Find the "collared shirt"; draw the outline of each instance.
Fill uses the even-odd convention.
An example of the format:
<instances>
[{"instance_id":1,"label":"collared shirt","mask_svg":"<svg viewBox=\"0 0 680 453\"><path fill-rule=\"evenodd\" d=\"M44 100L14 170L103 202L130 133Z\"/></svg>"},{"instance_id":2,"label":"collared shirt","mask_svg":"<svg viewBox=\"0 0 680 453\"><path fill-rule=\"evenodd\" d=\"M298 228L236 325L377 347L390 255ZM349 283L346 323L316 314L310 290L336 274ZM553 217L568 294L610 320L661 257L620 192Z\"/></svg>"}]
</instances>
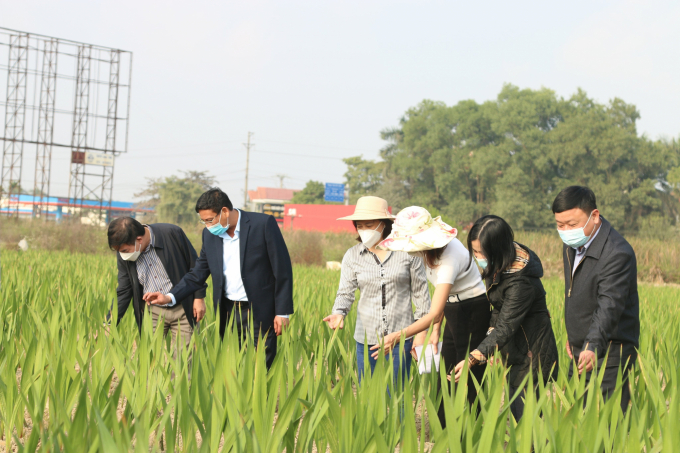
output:
<instances>
[{"instance_id":1,"label":"collared shirt","mask_svg":"<svg viewBox=\"0 0 680 453\"><path fill-rule=\"evenodd\" d=\"M236 209L239 215L235 229L233 238L226 232L219 236L223 241L223 274L225 278L225 294L227 298L233 301L249 301L246 293L241 275L240 262L240 227L242 215L240 210Z\"/></svg>"},{"instance_id":2,"label":"collared shirt","mask_svg":"<svg viewBox=\"0 0 680 453\"><path fill-rule=\"evenodd\" d=\"M585 245L574 249L576 252L574 261L574 265L572 269L572 277L580 262L586 254L587 250L601 229L601 225L600 225L589 240Z\"/></svg>"},{"instance_id":3,"label":"collared shirt","mask_svg":"<svg viewBox=\"0 0 680 453\"><path fill-rule=\"evenodd\" d=\"M340 283L332 313L347 316L355 299L355 290L360 289L360 296L357 308L358 313L354 338L359 343L377 344L384 335L401 330L428 313L430 306L430 299L424 265L421 258L411 256L404 252L388 252L383 262L363 244L358 244L348 250L343 258ZM412 298L416 309L414 314L411 302Z\"/></svg>"},{"instance_id":4,"label":"collared shirt","mask_svg":"<svg viewBox=\"0 0 680 453\"><path fill-rule=\"evenodd\" d=\"M144 293L155 292L160 292L165 295L172 289L173 285L160 259L155 250L155 239L151 226L145 225L150 234L150 242L146 249L142 252L136 262L138 277L140 283L143 287ZM174 306L176 302L173 297L173 301L162 307L167 308Z\"/></svg>"}]
</instances>

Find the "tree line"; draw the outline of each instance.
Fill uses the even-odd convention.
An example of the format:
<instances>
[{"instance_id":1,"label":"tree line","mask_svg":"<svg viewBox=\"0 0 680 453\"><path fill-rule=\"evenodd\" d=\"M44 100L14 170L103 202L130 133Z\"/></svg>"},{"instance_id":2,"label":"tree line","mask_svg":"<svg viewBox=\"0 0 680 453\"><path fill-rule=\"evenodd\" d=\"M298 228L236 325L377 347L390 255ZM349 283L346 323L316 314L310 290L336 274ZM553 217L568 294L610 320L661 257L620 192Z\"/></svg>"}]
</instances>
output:
<instances>
[{"instance_id":1,"label":"tree line","mask_svg":"<svg viewBox=\"0 0 680 453\"><path fill-rule=\"evenodd\" d=\"M381 137L388 143L380 152L381 161L370 161L359 156L343 159L348 168L345 176L353 200L365 194L381 196L397 207L416 205L432 207L463 225L489 213L500 215L519 228L551 228L554 222L550 207L553 199L561 189L572 184L587 185L596 192L600 209L607 218L622 230L636 230L652 219L655 223L675 224L679 218L680 150L677 140L653 140L637 134L636 121L641 117L636 107L617 98L606 104L599 104L580 89L569 98L560 98L550 89L531 90L505 84L496 100L480 103L468 99L453 106L427 100L406 111L398 126L382 130Z\"/></svg>"},{"instance_id":2,"label":"tree line","mask_svg":"<svg viewBox=\"0 0 680 453\"><path fill-rule=\"evenodd\" d=\"M397 209L412 205L423 206L463 226L488 213L500 215L518 229L552 228L554 222L550 206L560 189L573 184L586 185L595 191L602 214L621 230L636 231L647 227L658 230L680 222L680 142L676 139L651 139L638 133L636 126L640 114L635 106L616 98L605 104L598 103L580 89L569 98L558 97L551 89L530 90L506 84L495 100L479 103L469 99L448 107L444 102L426 100L405 112L398 125L381 131L381 137L387 143L380 151L380 159L374 161L358 156L342 159L347 166L345 176L352 204L363 194L381 196ZM149 180L147 188L134 196L144 199L141 205L156 207L158 220L178 223L196 220L193 207L198 195L216 182L207 172L185 172L183 176ZM323 203L324 186L322 182L310 180L302 191L296 194L293 203Z\"/></svg>"}]
</instances>

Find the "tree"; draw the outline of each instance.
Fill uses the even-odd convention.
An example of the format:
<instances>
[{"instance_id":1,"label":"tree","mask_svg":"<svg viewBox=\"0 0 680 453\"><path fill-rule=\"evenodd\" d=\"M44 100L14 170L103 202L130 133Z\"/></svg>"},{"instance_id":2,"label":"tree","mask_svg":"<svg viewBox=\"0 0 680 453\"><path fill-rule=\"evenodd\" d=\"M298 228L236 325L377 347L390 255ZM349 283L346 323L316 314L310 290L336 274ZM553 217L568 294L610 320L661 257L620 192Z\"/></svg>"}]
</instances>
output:
<instances>
[{"instance_id":1,"label":"tree","mask_svg":"<svg viewBox=\"0 0 680 453\"><path fill-rule=\"evenodd\" d=\"M296 192L291 202L294 204L341 204L334 202L327 202L324 200L325 190L325 185L321 182L309 180L306 184L302 191Z\"/></svg>"},{"instance_id":2,"label":"tree","mask_svg":"<svg viewBox=\"0 0 680 453\"><path fill-rule=\"evenodd\" d=\"M375 162L356 157L345 159L348 169L345 175L352 197L370 193L387 199L392 206L404 207L410 205L431 206L461 224L466 224L485 214L494 213L502 216L517 228L551 228L554 222L550 206L557 193L570 184L588 185L596 192L601 211L618 229L631 230L639 228L641 218L654 214L678 217L679 188L666 180L668 173L680 164L677 142L655 142L637 134L636 123L640 116L635 106L616 98L605 104L596 103L581 89L568 99L559 97L550 89L529 90L505 84L496 99L479 104L470 99L451 106L428 99L407 110L397 126L383 130L380 135L387 143L380 153L382 160ZM669 173L671 178L680 178L677 171Z\"/></svg>"},{"instance_id":3,"label":"tree","mask_svg":"<svg viewBox=\"0 0 680 453\"><path fill-rule=\"evenodd\" d=\"M369 195L376 195L376 192L380 189L383 184L383 173L385 164L382 162L377 163L373 161L363 159L361 155L343 159L343 161L347 166L347 170L345 176L351 204L355 204L357 199L362 196Z\"/></svg>"},{"instance_id":4,"label":"tree","mask_svg":"<svg viewBox=\"0 0 680 453\"><path fill-rule=\"evenodd\" d=\"M215 178L204 171L182 171L183 177L174 175L164 178L147 178L147 187L138 193L134 194L134 197L143 199L138 205L142 207L149 207L155 209L158 221L183 225L194 223L197 219L195 209L196 201L200 195L215 185Z\"/></svg>"}]
</instances>

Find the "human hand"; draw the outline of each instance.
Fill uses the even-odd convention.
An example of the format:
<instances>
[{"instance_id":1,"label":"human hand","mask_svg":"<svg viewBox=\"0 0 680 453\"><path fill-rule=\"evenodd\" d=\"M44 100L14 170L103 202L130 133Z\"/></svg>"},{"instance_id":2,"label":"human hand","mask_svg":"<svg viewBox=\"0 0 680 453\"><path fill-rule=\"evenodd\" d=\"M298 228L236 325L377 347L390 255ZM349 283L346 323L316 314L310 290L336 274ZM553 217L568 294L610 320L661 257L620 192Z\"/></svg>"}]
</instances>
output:
<instances>
[{"instance_id":1,"label":"human hand","mask_svg":"<svg viewBox=\"0 0 680 453\"><path fill-rule=\"evenodd\" d=\"M567 341L566 343L566 347L568 355L571 360L573 360L573 355L569 342Z\"/></svg>"},{"instance_id":2,"label":"human hand","mask_svg":"<svg viewBox=\"0 0 680 453\"><path fill-rule=\"evenodd\" d=\"M413 339L413 343L411 349L411 354L413 358L417 361L418 360L418 356L416 351L416 347L421 346L423 345L426 337L427 332L425 331L417 334Z\"/></svg>"},{"instance_id":3,"label":"human hand","mask_svg":"<svg viewBox=\"0 0 680 453\"><path fill-rule=\"evenodd\" d=\"M274 321L274 329L277 336L283 335L282 334L284 329L286 329L289 325L289 318L280 316L275 316Z\"/></svg>"},{"instance_id":4,"label":"human hand","mask_svg":"<svg viewBox=\"0 0 680 453\"><path fill-rule=\"evenodd\" d=\"M461 377L466 360L462 360L456 365L454 370L455 378L455 382L457 383ZM451 380L450 375L449 376L449 380Z\"/></svg>"},{"instance_id":5,"label":"human hand","mask_svg":"<svg viewBox=\"0 0 680 453\"><path fill-rule=\"evenodd\" d=\"M147 302L147 305L160 305L158 306L166 305L172 302L172 300L170 297L159 292L153 292L151 293L147 293L143 295L143 300Z\"/></svg>"},{"instance_id":6,"label":"human hand","mask_svg":"<svg viewBox=\"0 0 680 453\"><path fill-rule=\"evenodd\" d=\"M324 318L323 317L323 322L326 322L331 329L335 330L339 328L339 329L343 329L344 327L344 316L339 314L333 314L335 315L330 315Z\"/></svg>"},{"instance_id":7,"label":"human hand","mask_svg":"<svg viewBox=\"0 0 680 453\"><path fill-rule=\"evenodd\" d=\"M429 339L429 343L428 344L432 345L433 350L433 354L437 354L438 352L438 346L440 335L439 324L433 326L432 332Z\"/></svg>"},{"instance_id":8,"label":"human hand","mask_svg":"<svg viewBox=\"0 0 680 453\"><path fill-rule=\"evenodd\" d=\"M578 363L578 371L580 375L583 371L590 372L593 368L594 364L597 359L595 352L589 350L585 350L580 353Z\"/></svg>"},{"instance_id":9,"label":"human hand","mask_svg":"<svg viewBox=\"0 0 680 453\"><path fill-rule=\"evenodd\" d=\"M204 317L206 312L206 308L204 299L194 299L193 310L194 317L196 320L196 322L200 322Z\"/></svg>"},{"instance_id":10,"label":"human hand","mask_svg":"<svg viewBox=\"0 0 680 453\"><path fill-rule=\"evenodd\" d=\"M384 345L384 353L387 357L394 347L400 340L401 332L394 332L383 337L382 342ZM381 344L376 344L369 349L372 351L376 351L371 354L373 359L377 359L380 351Z\"/></svg>"}]
</instances>

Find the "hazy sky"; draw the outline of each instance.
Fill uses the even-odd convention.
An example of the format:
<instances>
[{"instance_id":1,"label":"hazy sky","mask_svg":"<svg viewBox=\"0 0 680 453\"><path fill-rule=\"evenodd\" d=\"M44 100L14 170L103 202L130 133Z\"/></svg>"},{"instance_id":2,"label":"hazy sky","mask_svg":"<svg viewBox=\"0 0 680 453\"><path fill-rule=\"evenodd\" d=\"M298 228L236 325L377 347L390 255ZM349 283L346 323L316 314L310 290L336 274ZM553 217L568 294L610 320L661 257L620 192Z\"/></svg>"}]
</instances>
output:
<instances>
[{"instance_id":1,"label":"hazy sky","mask_svg":"<svg viewBox=\"0 0 680 453\"><path fill-rule=\"evenodd\" d=\"M616 96L636 105L642 114L638 130L652 138L680 136L680 1L638 1L504 2L438 1L180 1L68 1L0 0L0 26L128 50L134 52L129 153L117 159L113 199L132 201L132 194L144 186L146 177L168 176L180 170L208 170L239 206L243 199L246 132L255 132L250 164L250 186L279 186L278 174L286 174L285 187L302 188L308 179L342 183L345 167L340 158L359 155L374 159L383 145L378 131L396 124L406 109L427 98L453 104L468 98L481 102L495 98L504 82L535 89L545 86L568 98L580 86L602 103ZM68 150L56 149L52 195L66 195L68 178ZM33 187L33 171L26 171L22 185ZM33 168L33 156L25 156L25 169Z\"/></svg>"}]
</instances>

